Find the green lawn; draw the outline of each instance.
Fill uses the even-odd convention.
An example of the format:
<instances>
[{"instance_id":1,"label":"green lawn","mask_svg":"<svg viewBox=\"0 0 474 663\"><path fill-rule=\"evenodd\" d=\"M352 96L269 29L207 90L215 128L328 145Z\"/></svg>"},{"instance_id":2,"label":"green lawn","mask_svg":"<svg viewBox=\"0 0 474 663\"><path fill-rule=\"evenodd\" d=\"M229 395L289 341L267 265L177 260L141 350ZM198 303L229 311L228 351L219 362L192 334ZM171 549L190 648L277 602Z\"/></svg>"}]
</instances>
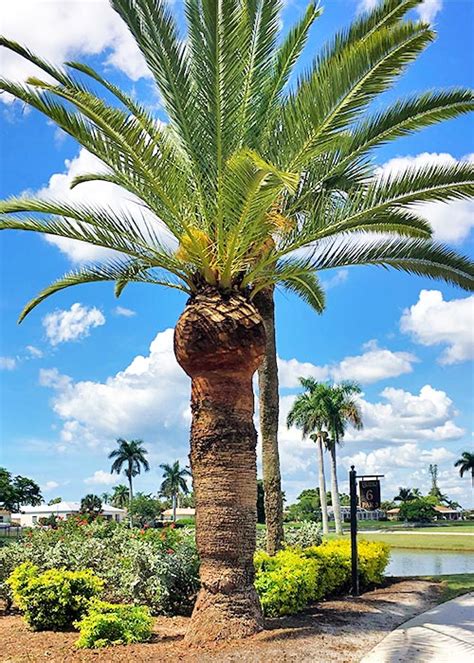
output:
<instances>
[{"instance_id":1,"label":"green lawn","mask_svg":"<svg viewBox=\"0 0 474 663\"><path fill-rule=\"evenodd\" d=\"M466 593L474 591L474 573L472 574L458 574L442 576L425 576L420 579L427 580L441 583L443 589L440 599L440 603L449 600Z\"/></svg>"},{"instance_id":2,"label":"green lawn","mask_svg":"<svg viewBox=\"0 0 474 663\"><path fill-rule=\"evenodd\" d=\"M399 533L394 534L386 533L360 533L358 538L374 541L381 541L389 544L392 548L411 549L443 550L462 551L472 551L474 554L474 536L464 536L453 533L448 535L416 530L414 532L405 534ZM333 539L338 537L331 533L328 538ZM347 532L343 536L349 536Z\"/></svg>"}]
</instances>

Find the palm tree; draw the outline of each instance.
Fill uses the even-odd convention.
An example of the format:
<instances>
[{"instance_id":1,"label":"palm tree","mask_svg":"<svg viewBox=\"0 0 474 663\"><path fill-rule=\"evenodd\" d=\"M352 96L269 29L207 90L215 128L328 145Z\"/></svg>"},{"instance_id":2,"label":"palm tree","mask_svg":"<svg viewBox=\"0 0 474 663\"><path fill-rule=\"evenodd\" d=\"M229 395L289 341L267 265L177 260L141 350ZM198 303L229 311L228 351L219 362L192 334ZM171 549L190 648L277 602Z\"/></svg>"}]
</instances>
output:
<instances>
[{"instance_id":1,"label":"palm tree","mask_svg":"<svg viewBox=\"0 0 474 663\"><path fill-rule=\"evenodd\" d=\"M418 489L413 490L410 488L406 488L400 487L398 495L394 497L394 501L407 502L415 499L419 496L418 494L419 493ZM414 491L418 491L418 493L417 492Z\"/></svg>"},{"instance_id":2,"label":"palm tree","mask_svg":"<svg viewBox=\"0 0 474 663\"><path fill-rule=\"evenodd\" d=\"M110 493L104 492L100 496L104 504L110 504L111 499L112 495L111 497Z\"/></svg>"},{"instance_id":3,"label":"palm tree","mask_svg":"<svg viewBox=\"0 0 474 663\"><path fill-rule=\"evenodd\" d=\"M107 458L114 459L111 469L111 473L115 473L120 474L124 465L126 466L124 472L128 480L129 486L129 506L133 498L133 477L141 473L142 467L146 472L150 469L148 461L146 460L147 450L142 446L143 440L133 440L129 441L119 438L117 441L119 448L112 451Z\"/></svg>"},{"instance_id":4,"label":"palm tree","mask_svg":"<svg viewBox=\"0 0 474 663\"><path fill-rule=\"evenodd\" d=\"M262 627L262 613L253 584L256 510L256 432L254 428L252 377L265 355L265 324L255 305L256 296L279 285L298 294L319 310L324 302L316 271L356 264L381 265L444 280L467 289L474 289L473 262L430 240L431 227L412 210L415 202L464 198L473 194L473 164L413 167L395 176L373 179L365 154L369 149L428 124L472 110L474 96L468 89L423 94L358 123L357 119L435 37L424 23L400 23L400 19L419 0L388 0L335 39L294 86L286 85L319 9L311 2L303 19L278 43L281 0L185 0L187 34L184 40L165 0L110 0L136 40L159 91L169 122L158 124L150 112L87 65L71 62L66 70L52 66L17 43L2 37L0 44L36 65L42 74L23 85L1 79L0 90L38 110L103 162L107 170L76 176L73 186L97 180L121 187L136 204L134 211L104 209L98 205L25 196L0 202L0 228L31 231L74 239L114 250L113 258L69 273L44 289L20 314L21 320L45 298L67 287L92 282L115 281L118 296L130 282L162 285L183 291L189 298L175 328L175 355L192 380L191 464L196 495L197 539L201 562L201 591L185 638L194 643L251 635ZM103 87L106 99L95 93Z\"/></svg>"},{"instance_id":5,"label":"palm tree","mask_svg":"<svg viewBox=\"0 0 474 663\"><path fill-rule=\"evenodd\" d=\"M455 467L459 467L459 473L462 479L464 473L471 472L471 477L472 485L474 488L474 454L465 450L461 455L461 457L454 464Z\"/></svg>"},{"instance_id":6,"label":"palm tree","mask_svg":"<svg viewBox=\"0 0 474 663\"><path fill-rule=\"evenodd\" d=\"M182 492L186 495L189 491L185 477L192 475L187 468L180 468L178 459L173 465L165 464L161 464L160 467L164 471L163 476L164 479L161 485L160 490L161 494L164 496L172 499L173 518L173 522L176 522L176 511L178 495Z\"/></svg>"},{"instance_id":7,"label":"palm tree","mask_svg":"<svg viewBox=\"0 0 474 663\"><path fill-rule=\"evenodd\" d=\"M328 434L326 429L328 420L327 407L328 386L317 382L312 378L299 378L300 384L307 392L298 395L295 400L287 418L288 428L294 425L302 430L303 438L309 437L316 443L318 452L319 490L323 530L323 534L329 534L328 521L327 496L325 477L323 446L326 442Z\"/></svg>"},{"instance_id":8,"label":"palm tree","mask_svg":"<svg viewBox=\"0 0 474 663\"><path fill-rule=\"evenodd\" d=\"M123 484L119 484L113 488L113 494L111 500L113 505L118 508L124 508L127 504L129 500L129 488Z\"/></svg>"},{"instance_id":9,"label":"palm tree","mask_svg":"<svg viewBox=\"0 0 474 663\"><path fill-rule=\"evenodd\" d=\"M81 513L85 513L94 517L100 514L102 510L102 502L99 496L92 494L87 494L81 501L80 509Z\"/></svg>"}]
</instances>

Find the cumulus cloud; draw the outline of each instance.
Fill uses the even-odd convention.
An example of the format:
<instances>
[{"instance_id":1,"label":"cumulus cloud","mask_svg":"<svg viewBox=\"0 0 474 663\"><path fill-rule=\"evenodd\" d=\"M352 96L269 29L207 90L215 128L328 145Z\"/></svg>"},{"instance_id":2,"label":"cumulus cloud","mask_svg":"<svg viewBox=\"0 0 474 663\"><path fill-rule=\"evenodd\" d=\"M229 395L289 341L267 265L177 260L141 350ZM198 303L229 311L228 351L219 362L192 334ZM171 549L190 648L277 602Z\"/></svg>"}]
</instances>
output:
<instances>
[{"instance_id":1,"label":"cumulus cloud","mask_svg":"<svg viewBox=\"0 0 474 663\"><path fill-rule=\"evenodd\" d=\"M26 45L35 53L58 66L68 60L80 59L84 56L103 54L103 64L119 69L134 80L150 75L143 58L125 24L111 7L108 0L68 0L68 2L52 2L24 0L2 0L2 33L8 38ZM30 75L46 76L41 70L13 53L6 51L2 56L2 74L6 78L22 82ZM4 103L13 101L6 95L0 95Z\"/></svg>"},{"instance_id":2,"label":"cumulus cloud","mask_svg":"<svg viewBox=\"0 0 474 663\"><path fill-rule=\"evenodd\" d=\"M106 472L102 470L96 470L93 475L89 477L84 479L84 484L101 485L105 485L110 486L117 482L117 476L112 475L110 472Z\"/></svg>"},{"instance_id":3,"label":"cumulus cloud","mask_svg":"<svg viewBox=\"0 0 474 663\"><path fill-rule=\"evenodd\" d=\"M2 356L1 358L0 356L0 370L6 370L10 371L14 370L17 366L17 363L15 358L6 356Z\"/></svg>"},{"instance_id":4,"label":"cumulus cloud","mask_svg":"<svg viewBox=\"0 0 474 663\"><path fill-rule=\"evenodd\" d=\"M416 9L419 19L425 22L432 23L438 13L442 8L442 0L424 0ZM369 11L375 8L379 4L380 0L360 0L357 6L357 12Z\"/></svg>"},{"instance_id":5,"label":"cumulus cloud","mask_svg":"<svg viewBox=\"0 0 474 663\"><path fill-rule=\"evenodd\" d=\"M27 352L29 353L30 357L38 359L43 357L43 351L36 347L31 345L27 345L26 348Z\"/></svg>"},{"instance_id":6,"label":"cumulus cloud","mask_svg":"<svg viewBox=\"0 0 474 663\"><path fill-rule=\"evenodd\" d=\"M101 311L95 307L90 307L84 306L79 303L74 303L69 310L58 310L46 315L43 319L42 322L47 337L51 345L55 346L61 343L80 339L89 335L90 329L105 324L105 318Z\"/></svg>"},{"instance_id":7,"label":"cumulus cloud","mask_svg":"<svg viewBox=\"0 0 474 663\"><path fill-rule=\"evenodd\" d=\"M437 290L422 290L419 295L418 302L404 311L400 321L400 328L402 332L411 334L415 341L426 346L430 346L443 344L448 346L439 357L440 364L454 364L474 358L474 295L449 301L444 301L442 293Z\"/></svg>"},{"instance_id":8,"label":"cumulus cloud","mask_svg":"<svg viewBox=\"0 0 474 663\"><path fill-rule=\"evenodd\" d=\"M428 202L415 205L414 210L431 224L436 239L454 244L460 244L468 237L474 225L474 200L458 200L445 203L441 202ZM377 169L376 174L379 178L404 172L407 168L414 167L418 168L429 164L444 165L454 165L459 161L447 153L429 153L425 152L415 156L396 157L390 160ZM470 154L462 158L461 161L474 162L474 155Z\"/></svg>"},{"instance_id":9,"label":"cumulus cloud","mask_svg":"<svg viewBox=\"0 0 474 663\"><path fill-rule=\"evenodd\" d=\"M348 470L353 463L357 468L357 471L362 474L381 474L389 468L417 468L421 464L440 463L454 459L454 454L445 447L435 447L431 449L423 449L416 443L407 443L397 447L396 454L391 446L379 448L372 451L359 451L352 455L343 455L340 459L341 464Z\"/></svg>"},{"instance_id":10,"label":"cumulus cloud","mask_svg":"<svg viewBox=\"0 0 474 663\"><path fill-rule=\"evenodd\" d=\"M278 363L280 382L281 387L293 388L299 386L299 377L313 377L318 380L326 380L331 379L337 382L344 380L354 380L366 384L412 372L412 366L417 360L416 356L410 353L401 351L393 351L379 347L376 340L372 340L363 345L363 354L347 357L337 363L331 365L317 366L308 362L300 362L295 359L287 360L279 358Z\"/></svg>"},{"instance_id":11,"label":"cumulus cloud","mask_svg":"<svg viewBox=\"0 0 474 663\"><path fill-rule=\"evenodd\" d=\"M55 489L56 488L58 488L60 484L56 481L50 480L45 483L45 484L41 486L41 490L44 492L48 492Z\"/></svg>"},{"instance_id":12,"label":"cumulus cloud","mask_svg":"<svg viewBox=\"0 0 474 663\"><path fill-rule=\"evenodd\" d=\"M120 306L116 306L114 310L114 313L119 316L126 317L132 317L136 315L135 311L125 307Z\"/></svg>"},{"instance_id":13,"label":"cumulus cloud","mask_svg":"<svg viewBox=\"0 0 474 663\"><path fill-rule=\"evenodd\" d=\"M325 290L331 289L346 282L350 272L346 269L338 269L334 275L322 281L322 284Z\"/></svg>"}]
</instances>

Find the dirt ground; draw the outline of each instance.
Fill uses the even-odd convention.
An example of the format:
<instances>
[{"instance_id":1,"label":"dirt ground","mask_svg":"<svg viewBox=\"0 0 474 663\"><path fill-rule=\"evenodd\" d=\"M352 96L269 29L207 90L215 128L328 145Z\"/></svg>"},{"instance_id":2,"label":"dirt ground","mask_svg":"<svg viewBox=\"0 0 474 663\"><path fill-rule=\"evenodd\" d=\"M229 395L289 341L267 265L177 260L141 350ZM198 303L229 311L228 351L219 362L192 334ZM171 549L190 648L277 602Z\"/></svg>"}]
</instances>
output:
<instances>
[{"instance_id":1,"label":"dirt ground","mask_svg":"<svg viewBox=\"0 0 474 663\"><path fill-rule=\"evenodd\" d=\"M191 663L305 663L337 661L341 663L358 661L388 633L403 622L435 605L440 594L440 586L432 581L393 581L387 586L355 598L345 598L321 602L296 616L267 620L265 630L249 639L208 649L189 649L182 642L188 619L180 617L156 619L152 640L145 644L115 647L104 650L75 650L74 643L78 636L76 632L61 633L51 632L34 633L28 630L21 617L17 615L0 617L0 662L5 663L39 663L45 661L52 663L128 662L132 661L160 663L180 662Z\"/></svg>"}]
</instances>

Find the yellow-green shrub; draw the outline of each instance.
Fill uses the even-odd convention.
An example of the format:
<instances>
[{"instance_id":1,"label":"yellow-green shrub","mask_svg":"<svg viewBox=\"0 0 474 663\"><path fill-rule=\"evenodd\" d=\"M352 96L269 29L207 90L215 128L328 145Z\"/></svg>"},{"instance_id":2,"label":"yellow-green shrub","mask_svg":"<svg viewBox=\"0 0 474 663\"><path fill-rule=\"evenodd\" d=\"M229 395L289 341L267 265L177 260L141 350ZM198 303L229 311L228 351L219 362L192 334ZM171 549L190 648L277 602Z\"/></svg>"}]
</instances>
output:
<instances>
[{"instance_id":1,"label":"yellow-green shrub","mask_svg":"<svg viewBox=\"0 0 474 663\"><path fill-rule=\"evenodd\" d=\"M102 601L94 600L90 603L88 613L82 620L75 622L74 626L80 630L80 636L75 645L80 648L96 648L120 644L127 644L146 641L151 637L152 629L152 619L148 607L140 606L107 603Z\"/></svg>"},{"instance_id":2,"label":"yellow-green shrub","mask_svg":"<svg viewBox=\"0 0 474 663\"><path fill-rule=\"evenodd\" d=\"M349 540L336 540L326 542L321 545L303 549L297 548L286 548L272 557L260 550L254 558L256 573L255 586L260 597L264 613L270 616L293 614L303 609L312 601L316 601L328 596L345 591L349 588L351 575L351 549ZM360 580L362 586L380 583L383 577L384 570L388 562L389 552L388 546L382 543L361 540L358 545Z\"/></svg>"},{"instance_id":3,"label":"yellow-green shrub","mask_svg":"<svg viewBox=\"0 0 474 663\"><path fill-rule=\"evenodd\" d=\"M23 611L26 620L33 630L62 630L70 627L74 621L80 618L87 612L91 598L97 596L103 587L103 581L99 578L89 569L74 572L61 569L51 569L40 574L38 568L30 563L26 562L17 567L12 573L7 581L12 590L15 603Z\"/></svg>"}]
</instances>

